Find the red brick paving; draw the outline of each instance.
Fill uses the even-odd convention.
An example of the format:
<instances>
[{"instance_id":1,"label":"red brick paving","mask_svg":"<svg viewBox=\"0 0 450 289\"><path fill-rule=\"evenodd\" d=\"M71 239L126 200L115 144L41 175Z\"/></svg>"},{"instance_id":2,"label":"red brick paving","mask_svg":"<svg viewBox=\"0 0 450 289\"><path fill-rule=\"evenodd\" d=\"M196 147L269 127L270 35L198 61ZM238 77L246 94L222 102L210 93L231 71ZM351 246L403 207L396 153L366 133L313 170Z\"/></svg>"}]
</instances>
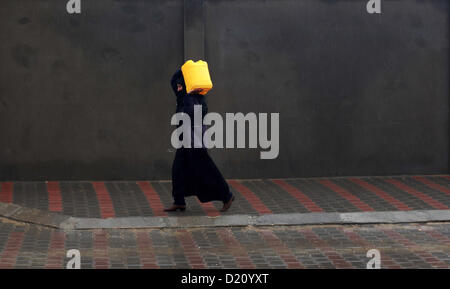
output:
<instances>
[{"instance_id":1,"label":"red brick paving","mask_svg":"<svg viewBox=\"0 0 450 289\"><path fill-rule=\"evenodd\" d=\"M106 187L104 182L93 182L92 184L97 195L98 200L100 208L101 217L104 218L110 218L115 217L115 212L110 195Z\"/></svg>"},{"instance_id":2,"label":"red brick paving","mask_svg":"<svg viewBox=\"0 0 450 289\"><path fill-rule=\"evenodd\" d=\"M157 261L153 252L154 252L153 244L148 232L143 232L141 231L137 233L137 242L140 254L139 254L143 269L154 269L159 268L157 264Z\"/></svg>"},{"instance_id":3,"label":"red brick paving","mask_svg":"<svg viewBox=\"0 0 450 289\"><path fill-rule=\"evenodd\" d=\"M232 231L222 228L218 228L217 233L223 242L226 246L232 249L230 253L234 256L236 263L240 269L254 269L255 267L247 252L245 248L233 235Z\"/></svg>"},{"instance_id":4,"label":"red brick paving","mask_svg":"<svg viewBox=\"0 0 450 289\"><path fill-rule=\"evenodd\" d=\"M323 209L318 206L318 205L302 192L300 190L293 186L289 184L285 181L280 179L279 179L270 180L287 192L296 199L307 209L312 212L323 212Z\"/></svg>"},{"instance_id":5,"label":"red brick paving","mask_svg":"<svg viewBox=\"0 0 450 289\"><path fill-rule=\"evenodd\" d=\"M0 198L0 202L7 203L12 203L13 201L13 183L11 182L3 182L1 185Z\"/></svg>"},{"instance_id":6,"label":"red brick paving","mask_svg":"<svg viewBox=\"0 0 450 289\"><path fill-rule=\"evenodd\" d=\"M56 231L52 231L51 233L51 237L48 255L47 257L46 268L49 269L57 269L64 268L64 259L66 251L65 250L65 234L62 232Z\"/></svg>"},{"instance_id":7,"label":"red brick paving","mask_svg":"<svg viewBox=\"0 0 450 289\"><path fill-rule=\"evenodd\" d=\"M445 205L443 204L429 196L421 192L410 186L409 186L398 180L393 179L389 179L385 181L408 193L418 198L429 205L436 209L441 210L445 210L450 209Z\"/></svg>"},{"instance_id":8,"label":"red brick paving","mask_svg":"<svg viewBox=\"0 0 450 289\"><path fill-rule=\"evenodd\" d=\"M256 211L260 214L271 214L272 212L261 200L258 196L247 187L240 182L236 180L229 180L228 183L236 190L242 194L251 205L254 209Z\"/></svg>"},{"instance_id":9,"label":"red brick paving","mask_svg":"<svg viewBox=\"0 0 450 289\"><path fill-rule=\"evenodd\" d=\"M337 253L334 249L327 244L325 240L322 239L310 229L309 228L307 229L303 229L302 228L301 233L306 236L306 237L311 244L318 247L329 260L335 265L336 269L353 269L354 267Z\"/></svg>"},{"instance_id":10,"label":"red brick paving","mask_svg":"<svg viewBox=\"0 0 450 289\"><path fill-rule=\"evenodd\" d=\"M48 182L47 183L47 187L49 202L49 210L55 212L62 212L63 209L61 191L58 182L50 181Z\"/></svg>"},{"instance_id":11,"label":"red brick paving","mask_svg":"<svg viewBox=\"0 0 450 289\"><path fill-rule=\"evenodd\" d=\"M415 209L425 210L446 209L450 208L450 185L435 182L424 176L411 176L407 185L400 180L390 177L377 177L370 181L359 178L345 178L356 185L344 188L332 179L306 179L321 185L320 192L321 199L314 198L315 190L310 188L305 192L282 179L270 179L270 181L291 196L296 201L279 200L279 194L262 184L256 185L250 189L243 181L229 180L229 184L237 197L236 201L226 214L270 214L274 212L297 213L313 212L360 211L389 211L394 209L404 211ZM48 200L36 189L41 186L28 186L32 197L27 199L22 191L14 192L14 182L6 182L0 183L0 202L7 203L14 203L25 206L81 217L99 217L103 218L137 216L169 216L163 210L165 205L171 202L171 194L165 189L159 192L154 184L148 181L128 182L130 186L137 184L139 189L124 197L125 191L120 194L113 194L108 191L109 184L114 186L116 182L92 182L92 189L89 184L88 195L86 191L86 184L76 182L49 182L45 184L47 188ZM206 215L212 217L216 217L222 214L219 210L222 206L222 202L208 203L200 203L196 197L192 197L195 206L188 206L183 215ZM361 199L361 191L358 186L364 188L364 193L374 196Z\"/></svg>"},{"instance_id":12,"label":"red brick paving","mask_svg":"<svg viewBox=\"0 0 450 289\"><path fill-rule=\"evenodd\" d=\"M374 209L364 202L357 197L350 193L346 190L338 185L334 183L330 180L318 180L319 183L325 186L339 194L342 197L348 201L357 208L363 211L374 211Z\"/></svg>"},{"instance_id":13,"label":"red brick paving","mask_svg":"<svg viewBox=\"0 0 450 289\"><path fill-rule=\"evenodd\" d=\"M167 216L167 214L164 210L164 206L160 199L159 195L157 193L153 187L150 182L146 181L139 181L141 182L137 182L137 183L143 192L153 212L154 217L155 216Z\"/></svg>"},{"instance_id":14,"label":"red brick paving","mask_svg":"<svg viewBox=\"0 0 450 289\"><path fill-rule=\"evenodd\" d=\"M109 268L108 244L108 239L106 231L102 230L98 230L94 232L94 256L95 254L94 263L94 267L97 269L105 269Z\"/></svg>"},{"instance_id":15,"label":"red brick paving","mask_svg":"<svg viewBox=\"0 0 450 289\"><path fill-rule=\"evenodd\" d=\"M396 199L390 195L386 192L373 185L366 182L365 181L358 178L349 178L349 180L358 185L370 191L379 197L383 199L388 202L399 210L405 211L412 210L411 208L402 202Z\"/></svg>"},{"instance_id":16,"label":"red brick paving","mask_svg":"<svg viewBox=\"0 0 450 289\"><path fill-rule=\"evenodd\" d=\"M195 243L192 237L190 232L187 230L179 230L180 235L179 240L184 250L185 255L192 269L203 269L207 268L200 254L200 250Z\"/></svg>"},{"instance_id":17,"label":"red brick paving","mask_svg":"<svg viewBox=\"0 0 450 289\"><path fill-rule=\"evenodd\" d=\"M419 256L421 258L427 263L431 264L434 268L448 268L448 265L424 250L421 249L415 250L415 255ZM420 246L416 244L399 233L391 229L384 229L383 232L392 239L407 247L416 247L420 248Z\"/></svg>"},{"instance_id":18,"label":"red brick paving","mask_svg":"<svg viewBox=\"0 0 450 289\"><path fill-rule=\"evenodd\" d=\"M414 179L421 182L426 185L434 189L444 193L446 194L450 194L450 189L447 188L432 181L424 177L420 176L415 176Z\"/></svg>"},{"instance_id":19,"label":"red brick paving","mask_svg":"<svg viewBox=\"0 0 450 289\"><path fill-rule=\"evenodd\" d=\"M307 268L358 268L365 269L370 258L366 256L368 249L378 249L381 254L381 268L450 268L450 223L340 226L334 225L310 226L290 226L217 228L171 229L101 230L61 231L28 224L12 223L0 218L0 268L65 268L67 261L66 254L69 249L79 249L81 254L81 268L113 268L117 267L140 268Z\"/></svg>"},{"instance_id":20,"label":"red brick paving","mask_svg":"<svg viewBox=\"0 0 450 289\"><path fill-rule=\"evenodd\" d=\"M211 203L210 202L204 203L200 202L197 198L198 203L201 207L207 216L214 217L221 215L219 210Z\"/></svg>"},{"instance_id":21,"label":"red brick paving","mask_svg":"<svg viewBox=\"0 0 450 289\"><path fill-rule=\"evenodd\" d=\"M363 247L368 250L369 250L376 246L375 244L371 244L358 234L352 230L345 230L345 229L341 231L348 237L348 239L357 244ZM383 264L383 268L390 269L401 269L402 267L386 254L384 254L382 250L380 253L381 261L382 266Z\"/></svg>"},{"instance_id":22,"label":"red brick paving","mask_svg":"<svg viewBox=\"0 0 450 289\"><path fill-rule=\"evenodd\" d=\"M304 267L295 257L290 249L286 246L284 244L271 230L262 230L261 234L263 238L268 245L269 247L274 248L276 252L284 262L287 266L288 269L303 269Z\"/></svg>"},{"instance_id":23,"label":"red brick paving","mask_svg":"<svg viewBox=\"0 0 450 289\"><path fill-rule=\"evenodd\" d=\"M0 256L0 268L3 269L13 268L15 264L17 255L18 255L23 239L24 233L22 232L12 232L9 236L7 243Z\"/></svg>"}]
</instances>

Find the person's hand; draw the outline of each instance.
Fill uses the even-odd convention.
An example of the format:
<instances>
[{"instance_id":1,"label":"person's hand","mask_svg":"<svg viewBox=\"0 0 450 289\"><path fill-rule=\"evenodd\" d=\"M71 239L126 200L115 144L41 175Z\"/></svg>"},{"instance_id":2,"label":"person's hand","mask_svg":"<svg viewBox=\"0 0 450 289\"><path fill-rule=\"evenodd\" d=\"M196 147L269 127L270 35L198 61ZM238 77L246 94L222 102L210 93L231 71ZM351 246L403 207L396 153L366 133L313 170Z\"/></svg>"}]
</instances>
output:
<instances>
[{"instance_id":1,"label":"person's hand","mask_svg":"<svg viewBox=\"0 0 450 289\"><path fill-rule=\"evenodd\" d=\"M184 87L180 84L177 84L177 92L181 91L183 88Z\"/></svg>"},{"instance_id":2,"label":"person's hand","mask_svg":"<svg viewBox=\"0 0 450 289\"><path fill-rule=\"evenodd\" d=\"M193 90L189 93L194 94L200 94L198 93L202 92L203 89L199 88Z\"/></svg>"}]
</instances>

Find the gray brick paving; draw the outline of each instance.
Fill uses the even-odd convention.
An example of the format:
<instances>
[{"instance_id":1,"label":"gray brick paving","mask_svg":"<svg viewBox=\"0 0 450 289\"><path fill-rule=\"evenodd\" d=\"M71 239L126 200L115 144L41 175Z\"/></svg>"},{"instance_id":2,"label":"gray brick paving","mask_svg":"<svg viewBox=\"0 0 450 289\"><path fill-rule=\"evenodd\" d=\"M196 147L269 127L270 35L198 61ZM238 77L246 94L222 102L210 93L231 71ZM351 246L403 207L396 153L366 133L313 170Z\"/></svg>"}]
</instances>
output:
<instances>
[{"instance_id":1,"label":"gray brick paving","mask_svg":"<svg viewBox=\"0 0 450 289\"><path fill-rule=\"evenodd\" d=\"M365 268L368 260L366 254L369 249L379 249L383 261L399 268L434 268L439 267L450 268L450 223L387 225L364 225L354 226L346 225L302 226L244 227L193 229L119 229L97 230L95 234L106 233L106 250L94 249L94 230L60 232L46 228L0 219L0 268L9 266L8 260L3 256L12 255L14 260L12 266L16 268L60 268L68 261L65 255L67 249L79 249L81 253L81 268L93 268L104 259L108 268L143 268L143 255L151 253L158 268L190 268L192 262L202 264L208 268L240 268L250 264L257 268L287 268L286 258L297 261L305 268L336 268L336 258L342 258L354 268ZM63 248L50 244L57 234L63 234ZM184 248L181 242L186 233L191 237L194 244ZM143 231L150 242L144 247L137 238ZM219 236L219 231L234 238L234 243L230 243ZM269 242L264 238L269 231L276 242ZM20 242L19 249L15 251L14 242ZM13 243L10 239L11 235L16 233ZM244 252L248 255L248 259L242 258ZM393 238L388 231L397 234ZM311 240L311 231L315 237Z\"/></svg>"},{"instance_id":2,"label":"gray brick paving","mask_svg":"<svg viewBox=\"0 0 450 289\"><path fill-rule=\"evenodd\" d=\"M344 177L345 178L308 178L283 180L288 184L296 188L310 199L325 212L358 212L362 210L340 194L321 183L324 179L344 189L350 194L377 211L393 211L398 210L394 204L366 188ZM236 201L226 214L236 214L257 215L259 201L273 213L306 213L310 212L306 205L300 201L291 193L268 179L260 180L243 180L239 182L254 193L258 200L257 202L247 198L246 194L237 190L230 184L230 188L236 196ZM370 184L408 206L414 210L429 210L436 209L416 196L389 183L388 180L396 180L449 207L450 207L450 194L422 183L411 176L387 177L361 177L360 179ZM162 207L159 212L153 212L152 207L144 193L136 182L130 181L112 181L105 183L111 202L116 217L124 217L137 216L146 217L162 214ZM62 213L69 216L93 218L100 218L100 204L92 183L87 181L60 181L59 185L62 202ZM13 203L27 207L45 210L49 210L49 198L45 182L15 182L13 186ZM150 181L164 207L172 204L171 188L172 184L168 181ZM171 216L185 215L192 216L205 215L205 211L195 197L186 197L188 209L184 213L176 212L168 214ZM445 176L421 176L441 186L446 190L450 190L450 180ZM220 214L221 202L217 201L211 204L217 209L216 213Z\"/></svg>"}]
</instances>

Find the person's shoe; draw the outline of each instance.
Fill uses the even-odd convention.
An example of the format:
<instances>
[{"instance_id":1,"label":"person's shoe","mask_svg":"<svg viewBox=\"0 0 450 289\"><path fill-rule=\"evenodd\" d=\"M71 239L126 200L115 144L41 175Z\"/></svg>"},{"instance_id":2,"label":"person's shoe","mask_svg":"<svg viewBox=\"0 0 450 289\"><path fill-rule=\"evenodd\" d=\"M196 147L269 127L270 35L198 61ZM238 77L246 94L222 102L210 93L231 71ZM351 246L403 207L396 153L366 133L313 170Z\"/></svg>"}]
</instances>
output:
<instances>
[{"instance_id":1,"label":"person's shoe","mask_svg":"<svg viewBox=\"0 0 450 289\"><path fill-rule=\"evenodd\" d=\"M226 203L224 203L223 208L219 211L223 212L227 211L231 206L233 201L234 201L235 197L236 196L232 196L232 198Z\"/></svg>"},{"instance_id":2,"label":"person's shoe","mask_svg":"<svg viewBox=\"0 0 450 289\"><path fill-rule=\"evenodd\" d=\"M166 212L171 212L180 210L181 211L185 211L186 207L187 206L173 205L170 207L163 210Z\"/></svg>"}]
</instances>

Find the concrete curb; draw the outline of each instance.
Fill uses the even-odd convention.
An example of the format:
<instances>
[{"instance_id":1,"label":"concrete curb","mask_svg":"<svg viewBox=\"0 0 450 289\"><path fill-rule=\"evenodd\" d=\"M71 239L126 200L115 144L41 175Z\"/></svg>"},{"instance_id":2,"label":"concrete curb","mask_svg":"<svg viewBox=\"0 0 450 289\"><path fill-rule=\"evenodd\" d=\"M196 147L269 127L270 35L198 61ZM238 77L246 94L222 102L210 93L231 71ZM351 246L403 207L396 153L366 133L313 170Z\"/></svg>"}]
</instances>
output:
<instances>
[{"instance_id":1,"label":"concrete curb","mask_svg":"<svg viewBox=\"0 0 450 289\"><path fill-rule=\"evenodd\" d=\"M104 219L96 218L80 218L72 217L50 212L27 208L13 204L0 203L0 216L11 220L64 230L110 229L177 228L229 227L232 226L247 226L308 225L343 224L366 224L389 223L412 223L439 222L450 221L450 210L433 210L399 211L365 212L341 213L295 213L262 215L258 216L252 215L224 215L216 217L200 216L180 216L158 217L124 217Z\"/></svg>"},{"instance_id":2,"label":"concrete curb","mask_svg":"<svg viewBox=\"0 0 450 289\"><path fill-rule=\"evenodd\" d=\"M63 223L72 218L71 217L64 215L56 213L30 208L25 207L13 204L0 203L0 217L2 217L16 221L21 222L39 225L47 227L59 229Z\"/></svg>"}]
</instances>

